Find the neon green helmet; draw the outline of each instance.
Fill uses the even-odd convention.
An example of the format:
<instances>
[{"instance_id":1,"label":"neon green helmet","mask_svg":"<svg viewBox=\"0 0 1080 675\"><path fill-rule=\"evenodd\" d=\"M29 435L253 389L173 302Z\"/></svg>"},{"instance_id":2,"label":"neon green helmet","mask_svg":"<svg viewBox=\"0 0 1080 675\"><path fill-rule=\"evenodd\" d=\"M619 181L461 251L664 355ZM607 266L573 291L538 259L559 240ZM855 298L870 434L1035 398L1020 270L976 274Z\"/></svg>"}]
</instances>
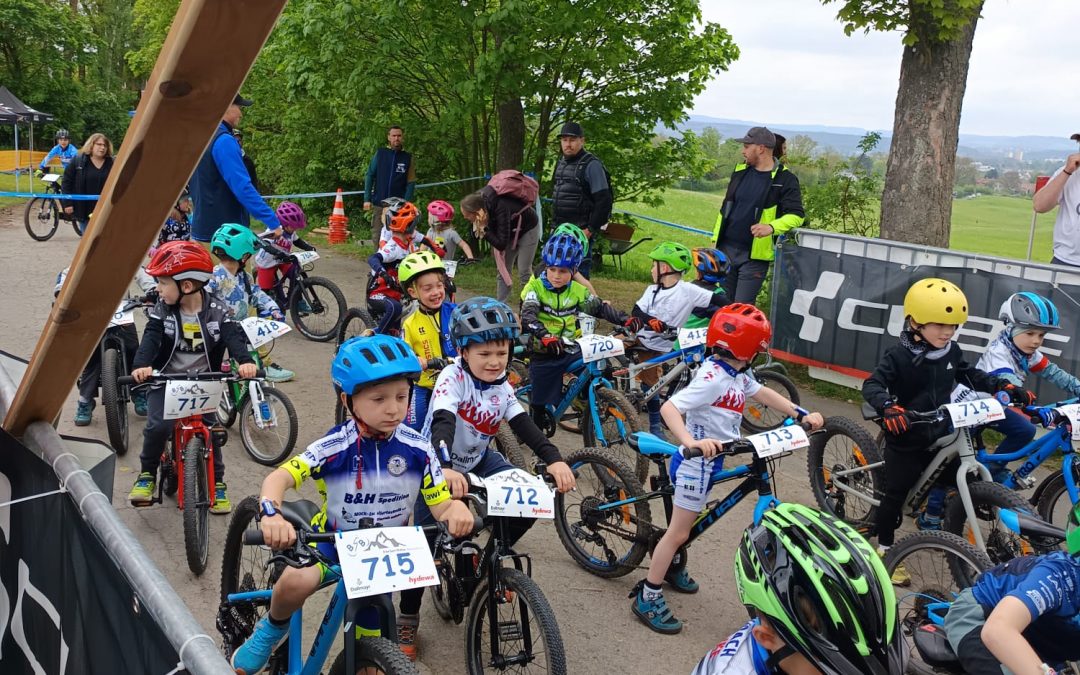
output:
<instances>
[{"instance_id":1,"label":"neon green helmet","mask_svg":"<svg viewBox=\"0 0 1080 675\"><path fill-rule=\"evenodd\" d=\"M1066 526L1067 535L1066 544L1068 552L1073 555L1080 555L1080 505L1076 505L1071 513Z\"/></svg>"},{"instance_id":2,"label":"neon green helmet","mask_svg":"<svg viewBox=\"0 0 1080 675\"><path fill-rule=\"evenodd\" d=\"M684 245L672 242L663 242L649 253L649 257L654 260L667 263L673 269L681 273L690 270L693 266L692 255L690 250Z\"/></svg>"},{"instance_id":3,"label":"neon green helmet","mask_svg":"<svg viewBox=\"0 0 1080 675\"><path fill-rule=\"evenodd\" d=\"M589 240L582 229L575 224L566 222L559 225L552 234L552 238L560 234L567 234L575 238L581 245L583 251L587 251L589 247Z\"/></svg>"},{"instance_id":4,"label":"neon green helmet","mask_svg":"<svg viewBox=\"0 0 1080 675\"><path fill-rule=\"evenodd\" d=\"M899 634L897 603L892 583L881 559L868 542L847 523L809 507L785 502L763 513L760 524L746 529L735 559L735 575L740 598L752 615L763 614L784 641L828 674L887 674L904 672L904 646Z\"/></svg>"},{"instance_id":5,"label":"neon green helmet","mask_svg":"<svg viewBox=\"0 0 1080 675\"><path fill-rule=\"evenodd\" d=\"M441 258L431 251L424 250L408 254L400 263L398 269L398 279L403 287L408 286L411 280L426 272L435 271L445 272L445 267Z\"/></svg>"},{"instance_id":6,"label":"neon green helmet","mask_svg":"<svg viewBox=\"0 0 1080 675\"><path fill-rule=\"evenodd\" d=\"M258 239L251 229L235 223L225 223L216 231L211 240L211 251L220 258L226 258L237 261L243 261L245 257L255 254Z\"/></svg>"}]
</instances>

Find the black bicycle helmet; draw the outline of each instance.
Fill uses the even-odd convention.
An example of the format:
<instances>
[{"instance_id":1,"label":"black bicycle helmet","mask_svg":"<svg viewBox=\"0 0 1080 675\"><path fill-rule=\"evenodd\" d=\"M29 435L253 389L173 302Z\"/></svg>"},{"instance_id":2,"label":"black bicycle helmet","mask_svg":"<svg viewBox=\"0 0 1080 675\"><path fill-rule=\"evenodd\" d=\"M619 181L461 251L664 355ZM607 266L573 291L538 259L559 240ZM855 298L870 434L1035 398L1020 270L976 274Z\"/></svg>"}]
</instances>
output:
<instances>
[{"instance_id":1,"label":"black bicycle helmet","mask_svg":"<svg viewBox=\"0 0 1080 675\"><path fill-rule=\"evenodd\" d=\"M459 353L469 344L481 344L498 340L516 340L520 334L520 328L516 316L507 305L492 298L479 296L471 298L456 306L451 315L450 337L453 344Z\"/></svg>"}]
</instances>

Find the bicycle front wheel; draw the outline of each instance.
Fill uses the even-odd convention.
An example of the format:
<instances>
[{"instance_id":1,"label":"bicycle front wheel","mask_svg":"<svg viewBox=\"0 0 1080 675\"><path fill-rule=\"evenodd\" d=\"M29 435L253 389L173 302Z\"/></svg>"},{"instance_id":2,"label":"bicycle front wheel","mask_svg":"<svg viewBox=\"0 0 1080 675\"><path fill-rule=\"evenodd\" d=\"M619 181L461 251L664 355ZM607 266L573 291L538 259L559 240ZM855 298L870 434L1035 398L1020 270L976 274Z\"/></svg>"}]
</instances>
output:
<instances>
[{"instance_id":1,"label":"bicycle front wheel","mask_svg":"<svg viewBox=\"0 0 1080 675\"><path fill-rule=\"evenodd\" d=\"M416 675L418 671L413 663L403 654L398 646L386 638L365 637L356 641L356 675ZM345 675L345 654L343 650L338 654L329 671L330 675Z\"/></svg>"},{"instance_id":2,"label":"bicycle front wheel","mask_svg":"<svg viewBox=\"0 0 1080 675\"><path fill-rule=\"evenodd\" d=\"M335 283L323 277L311 276L300 280L290 299L290 315L298 331L308 339L319 342L327 342L337 338L342 320L347 312L347 305L343 293Z\"/></svg>"},{"instance_id":3,"label":"bicycle front wheel","mask_svg":"<svg viewBox=\"0 0 1080 675\"><path fill-rule=\"evenodd\" d=\"M749 433L759 433L781 427L787 416L753 399L746 399L741 425L743 429ZM775 391L796 405L800 403L799 393L794 383L789 379L775 370L755 370L752 375L762 386Z\"/></svg>"},{"instance_id":4,"label":"bicycle front wheel","mask_svg":"<svg viewBox=\"0 0 1080 675\"><path fill-rule=\"evenodd\" d=\"M105 350L102 359L100 382L103 405L105 409L106 424L110 443L117 455L123 456L127 453L129 439L128 426L128 414L127 402L122 395L121 388L117 381L121 374L119 350L111 348Z\"/></svg>"},{"instance_id":5,"label":"bicycle front wheel","mask_svg":"<svg viewBox=\"0 0 1080 675\"><path fill-rule=\"evenodd\" d=\"M867 468L882 461L879 447L869 432L858 423L843 417L830 417L825 420L824 433L810 435L811 443L807 455L808 471L811 489L819 508L859 529L866 530L874 524L877 509L868 499L880 499L884 494L884 473L881 467Z\"/></svg>"},{"instance_id":6,"label":"bicycle front wheel","mask_svg":"<svg viewBox=\"0 0 1080 675\"><path fill-rule=\"evenodd\" d=\"M466 653L467 671L472 675L502 671L518 673L550 673L558 675L567 673L564 648L554 612L536 583L520 570L503 568L499 570L499 588L490 589L486 577L477 587L470 608L466 632ZM495 625L491 625L492 607L494 603Z\"/></svg>"},{"instance_id":7,"label":"bicycle front wheel","mask_svg":"<svg viewBox=\"0 0 1080 675\"><path fill-rule=\"evenodd\" d=\"M596 414L599 418L600 433L597 432L593 417L593 411L586 407L581 414L581 425L584 447L605 447L613 451L632 467L639 483L644 484L649 473L649 462L645 457L630 447L627 441L629 435L642 430L637 411L624 395L608 387L597 387L595 391L596 397Z\"/></svg>"},{"instance_id":8,"label":"bicycle front wheel","mask_svg":"<svg viewBox=\"0 0 1080 675\"><path fill-rule=\"evenodd\" d=\"M205 449L202 437L194 436L188 443L184 451L184 502L183 513L185 548L189 567L196 576L201 575L206 568L208 553L208 516L210 504L210 497Z\"/></svg>"},{"instance_id":9,"label":"bicycle front wheel","mask_svg":"<svg viewBox=\"0 0 1080 675\"><path fill-rule=\"evenodd\" d=\"M1034 516L1034 507L1021 496L998 483L978 481L968 485L979 529L986 547L986 553L994 564L1000 564L1021 556L1057 550L1057 542L1046 542L1038 537L1025 537L1013 532L1003 525L998 516L999 509L1004 508ZM962 502L957 493L948 499L941 529L959 536L974 546L975 539Z\"/></svg>"},{"instance_id":10,"label":"bicycle front wheel","mask_svg":"<svg viewBox=\"0 0 1080 675\"><path fill-rule=\"evenodd\" d=\"M338 347L349 339L360 336L364 331L369 330L373 331L377 328L378 324L371 316L367 310L357 307L350 307L343 316L337 339Z\"/></svg>"},{"instance_id":11,"label":"bicycle front wheel","mask_svg":"<svg viewBox=\"0 0 1080 675\"><path fill-rule=\"evenodd\" d=\"M264 401L269 410L268 419L262 419L264 413L254 407L250 395L245 397L238 414L240 436L244 448L255 461L266 466L276 466L289 457L295 447L298 433L298 419L296 411L290 399L282 392L272 387L262 386L261 390Z\"/></svg>"},{"instance_id":12,"label":"bicycle front wheel","mask_svg":"<svg viewBox=\"0 0 1080 675\"><path fill-rule=\"evenodd\" d=\"M31 238L37 241L45 241L51 238L56 233L58 226L60 209L57 201L53 198L40 197L31 199L27 204L24 213L24 224L27 232Z\"/></svg>"}]
</instances>

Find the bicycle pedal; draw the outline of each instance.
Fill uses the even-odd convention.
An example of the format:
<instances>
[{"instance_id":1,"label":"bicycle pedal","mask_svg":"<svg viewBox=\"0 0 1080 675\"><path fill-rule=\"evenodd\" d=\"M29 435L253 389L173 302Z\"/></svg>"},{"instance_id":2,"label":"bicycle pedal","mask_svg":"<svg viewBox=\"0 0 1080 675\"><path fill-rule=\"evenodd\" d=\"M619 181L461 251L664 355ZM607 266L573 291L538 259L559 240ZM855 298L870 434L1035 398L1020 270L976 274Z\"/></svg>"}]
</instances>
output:
<instances>
[{"instance_id":1,"label":"bicycle pedal","mask_svg":"<svg viewBox=\"0 0 1080 675\"><path fill-rule=\"evenodd\" d=\"M498 633L501 640L508 641L516 641L522 639L522 631L520 622L514 621L509 621L505 622L498 622Z\"/></svg>"},{"instance_id":2,"label":"bicycle pedal","mask_svg":"<svg viewBox=\"0 0 1080 675\"><path fill-rule=\"evenodd\" d=\"M1036 480L1032 476L1028 475L1023 477L1017 477L1015 481L1018 489L1024 490L1033 488L1036 484Z\"/></svg>"}]
</instances>

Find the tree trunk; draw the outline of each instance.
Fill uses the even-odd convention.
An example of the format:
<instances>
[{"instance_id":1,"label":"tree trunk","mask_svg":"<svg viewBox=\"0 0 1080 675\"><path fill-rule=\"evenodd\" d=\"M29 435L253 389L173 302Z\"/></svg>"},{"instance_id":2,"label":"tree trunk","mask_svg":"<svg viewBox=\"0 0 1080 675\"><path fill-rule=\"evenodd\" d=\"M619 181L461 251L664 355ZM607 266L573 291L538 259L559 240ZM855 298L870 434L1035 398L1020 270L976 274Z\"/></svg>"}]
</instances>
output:
<instances>
[{"instance_id":1,"label":"tree trunk","mask_svg":"<svg viewBox=\"0 0 1080 675\"><path fill-rule=\"evenodd\" d=\"M959 124L976 22L976 17L964 30L960 38L951 42L904 47L893 131L881 208L881 238L943 248L948 247Z\"/></svg>"},{"instance_id":2,"label":"tree trunk","mask_svg":"<svg viewBox=\"0 0 1080 675\"><path fill-rule=\"evenodd\" d=\"M522 169L526 128L525 127L524 111L520 97L516 96L512 97L498 106L499 130L499 138L495 171L506 169Z\"/></svg>"}]
</instances>

